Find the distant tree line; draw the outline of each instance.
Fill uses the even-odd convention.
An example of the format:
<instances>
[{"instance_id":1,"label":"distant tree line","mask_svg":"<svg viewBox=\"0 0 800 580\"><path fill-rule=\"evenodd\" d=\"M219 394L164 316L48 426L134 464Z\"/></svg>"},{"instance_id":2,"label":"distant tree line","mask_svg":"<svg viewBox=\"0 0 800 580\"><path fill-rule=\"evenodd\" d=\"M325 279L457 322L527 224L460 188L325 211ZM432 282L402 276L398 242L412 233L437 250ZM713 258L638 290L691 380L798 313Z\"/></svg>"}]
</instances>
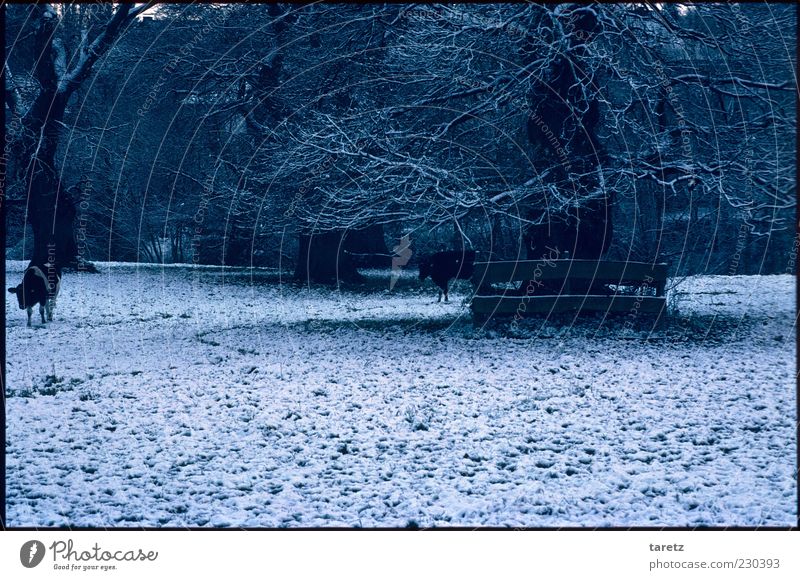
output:
<instances>
[{"instance_id":1,"label":"distant tree line","mask_svg":"<svg viewBox=\"0 0 800 580\"><path fill-rule=\"evenodd\" d=\"M62 263L78 266L92 260L175 262L292 268L300 279L356 278L359 266L389 266L392 247L407 233L415 253L460 246L480 250L482 258L507 259L552 256L670 261L676 274L785 272L795 235L796 7L789 4L604 5L515 3L491 5L318 4L198 5L5 5L6 223L8 256L30 258L55 245Z\"/></svg>"}]
</instances>

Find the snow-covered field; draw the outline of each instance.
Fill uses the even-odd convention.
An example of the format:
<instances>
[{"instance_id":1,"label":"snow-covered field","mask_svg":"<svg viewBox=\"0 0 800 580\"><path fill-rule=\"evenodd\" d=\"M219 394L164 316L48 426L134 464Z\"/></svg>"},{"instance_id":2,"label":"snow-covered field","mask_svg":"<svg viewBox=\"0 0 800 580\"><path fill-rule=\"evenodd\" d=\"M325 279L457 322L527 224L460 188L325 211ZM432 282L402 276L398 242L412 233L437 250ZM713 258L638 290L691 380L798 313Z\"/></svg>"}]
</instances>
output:
<instances>
[{"instance_id":1,"label":"snow-covered field","mask_svg":"<svg viewBox=\"0 0 800 580\"><path fill-rule=\"evenodd\" d=\"M54 323L25 328L25 314L7 301L7 516L11 526L249 526L253 527L342 526L601 526L790 525L796 523L795 278L787 276L689 278L672 295L677 315L663 328L583 317L573 323L535 320L511 330L506 324L475 329L463 301L467 288L462 286L450 304L437 304L431 282L421 291L409 272L391 293L377 287L344 291L282 284L277 274L230 269L99 264L101 275L66 273ZM25 263L6 262L8 282L16 285Z\"/></svg>"}]
</instances>

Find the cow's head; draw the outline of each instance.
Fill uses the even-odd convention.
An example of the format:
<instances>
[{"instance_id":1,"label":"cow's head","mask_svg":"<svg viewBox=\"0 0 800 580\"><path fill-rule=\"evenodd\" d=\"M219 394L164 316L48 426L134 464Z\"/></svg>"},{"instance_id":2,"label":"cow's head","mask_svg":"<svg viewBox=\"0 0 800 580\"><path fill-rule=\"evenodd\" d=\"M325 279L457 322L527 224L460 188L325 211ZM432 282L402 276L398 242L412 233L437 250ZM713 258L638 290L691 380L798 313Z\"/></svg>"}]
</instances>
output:
<instances>
[{"instance_id":1,"label":"cow's head","mask_svg":"<svg viewBox=\"0 0 800 580\"><path fill-rule=\"evenodd\" d=\"M20 310L26 308L25 294L23 284L20 284L16 287L12 288L8 288L8 292L16 295L18 300Z\"/></svg>"}]
</instances>

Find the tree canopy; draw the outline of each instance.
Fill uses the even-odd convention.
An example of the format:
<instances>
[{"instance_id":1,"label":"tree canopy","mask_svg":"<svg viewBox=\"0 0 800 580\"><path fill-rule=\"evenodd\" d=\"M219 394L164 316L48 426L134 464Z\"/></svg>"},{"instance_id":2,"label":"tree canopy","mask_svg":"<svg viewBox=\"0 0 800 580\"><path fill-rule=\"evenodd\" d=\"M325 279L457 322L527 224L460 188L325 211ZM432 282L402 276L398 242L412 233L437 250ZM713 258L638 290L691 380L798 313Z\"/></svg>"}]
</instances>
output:
<instances>
[{"instance_id":1,"label":"tree canopy","mask_svg":"<svg viewBox=\"0 0 800 580\"><path fill-rule=\"evenodd\" d=\"M6 5L6 106L8 134L20 144L17 160L31 158L34 133L8 130L30 116L39 103L53 103L42 82L45 63L65 103L55 160L63 190L72 190L91 259L169 260L274 265L296 252L298 237L368 230L395 240L407 233L420 246L464 244L501 256L524 256L540 243L556 243L573 255L609 252L617 257L678 260L686 270L726 273L744 232L752 261L769 264L792 244L795 201L795 6L770 4L616 5L551 4L159 5L157 9L124 5L63 5L58 10ZM8 184L9 200L29 200L8 212L11 244L22 234L20 207L30 206L30 190L19 170ZM52 60L36 58L45 50Z\"/></svg>"}]
</instances>

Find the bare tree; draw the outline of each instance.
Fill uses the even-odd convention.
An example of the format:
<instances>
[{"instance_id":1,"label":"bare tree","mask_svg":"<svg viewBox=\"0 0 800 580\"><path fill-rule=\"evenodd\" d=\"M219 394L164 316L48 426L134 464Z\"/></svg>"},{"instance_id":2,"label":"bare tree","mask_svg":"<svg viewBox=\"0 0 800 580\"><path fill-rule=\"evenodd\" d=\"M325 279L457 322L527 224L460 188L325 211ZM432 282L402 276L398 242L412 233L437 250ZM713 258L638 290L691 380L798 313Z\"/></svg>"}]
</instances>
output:
<instances>
[{"instance_id":1,"label":"bare tree","mask_svg":"<svg viewBox=\"0 0 800 580\"><path fill-rule=\"evenodd\" d=\"M730 225L743 222L750 237L781 240L794 207L794 38L781 39L769 33L791 28L797 10L789 5L525 5L245 5L161 7L171 25L158 38L171 58L160 78L139 82L172 97L173 118L144 114L133 142L143 152L164 126L169 132L154 160L142 153L139 165L149 165L148 182L142 184L134 163L118 164L132 199L145 188L155 229L175 232L174 252L186 254L185 232L202 213L202 243L218 238L219 252L207 255L211 262L253 255L278 239L296 239L300 277L353 275L358 253L384 254L382 229L414 231L413 240L432 232L450 232L441 239L484 248L502 244L506 255L538 257L550 247L577 257L601 257L610 247L615 256L649 259L688 252L700 256L691 267L700 270L731 252ZM24 93L16 71L6 94ZM143 220L130 234L148 237ZM116 9L102 28L119 17Z\"/></svg>"},{"instance_id":2,"label":"bare tree","mask_svg":"<svg viewBox=\"0 0 800 580\"><path fill-rule=\"evenodd\" d=\"M65 113L71 97L90 75L95 64L109 49L135 18L150 7L148 3L136 6L125 4L119 6L105 23L99 25L90 18L81 22L80 39L70 52L66 41L62 21L65 7L39 3L30 8L30 23L35 59L31 75L36 87L30 98L17 88L15 78L6 65L6 83L7 105L12 116L11 126L19 128L12 136L16 171L22 178L26 192L28 220L32 227L34 239L33 262L50 263L58 267L75 263L77 256L74 227L75 206L62 184L61 171L57 163L57 153Z\"/></svg>"}]
</instances>

